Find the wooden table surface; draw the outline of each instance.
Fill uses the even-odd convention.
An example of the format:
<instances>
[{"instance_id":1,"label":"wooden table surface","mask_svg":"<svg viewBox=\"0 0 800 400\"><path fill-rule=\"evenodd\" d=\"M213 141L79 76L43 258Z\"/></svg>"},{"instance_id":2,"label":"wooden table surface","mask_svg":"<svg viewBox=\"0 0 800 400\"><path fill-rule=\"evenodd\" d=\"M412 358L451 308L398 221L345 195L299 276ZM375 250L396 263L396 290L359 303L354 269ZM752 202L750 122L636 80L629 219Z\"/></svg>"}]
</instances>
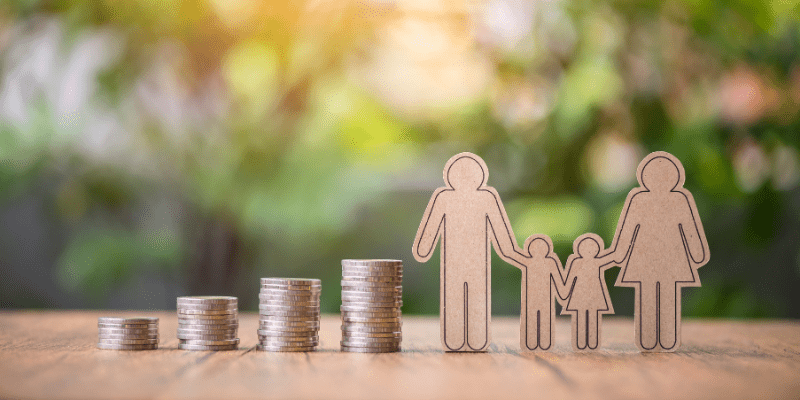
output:
<instances>
[{"instance_id":1,"label":"wooden table surface","mask_svg":"<svg viewBox=\"0 0 800 400\"><path fill-rule=\"evenodd\" d=\"M472 354L442 353L437 317L404 317L402 354L359 354L338 352L340 322L337 315L323 317L320 350L310 353L270 353L255 351L257 314L240 314L240 351L196 352L177 350L175 312L4 311L0 313L0 398L68 398L77 399L106 398L325 398L455 398L614 398L800 398L800 321L759 321L685 320L681 351L670 354L639 354L633 343L632 320L625 318L605 318L603 351L576 354L569 347L569 319L559 318L554 351L536 354L519 352L519 327L517 318L493 318L493 345L488 353ZM160 317L160 350L132 352L96 350L98 316L143 315Z\"/></svg>"}]
</instances>

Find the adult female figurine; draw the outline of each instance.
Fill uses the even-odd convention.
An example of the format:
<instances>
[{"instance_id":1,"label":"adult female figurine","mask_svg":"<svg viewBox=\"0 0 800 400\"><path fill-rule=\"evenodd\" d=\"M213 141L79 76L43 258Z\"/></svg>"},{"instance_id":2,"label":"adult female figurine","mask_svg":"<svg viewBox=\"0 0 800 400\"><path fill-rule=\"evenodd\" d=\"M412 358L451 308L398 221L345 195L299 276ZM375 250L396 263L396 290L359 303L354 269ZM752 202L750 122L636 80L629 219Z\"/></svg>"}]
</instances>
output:
<instances>
[{"instance_id":1,"label":"adult female figurine","mask_svg":"<svg viewBox=\"0 0 800 400\"><path fill-rule=\"evenodd\" d=\"M613 258L619 261L621 268L615 286L632 287L636 290L634 315L635 323L635 340L638 347L645 351L675 351L681 344L681 288L701 285L696 271L709 261L709 250L704 231L692 194L683 187L685 176L684 168L677 158L667 152L653 152L639 164L636 177L641 187L631 190L626 199L612 244Z\"/></svg>"}]
</instances>

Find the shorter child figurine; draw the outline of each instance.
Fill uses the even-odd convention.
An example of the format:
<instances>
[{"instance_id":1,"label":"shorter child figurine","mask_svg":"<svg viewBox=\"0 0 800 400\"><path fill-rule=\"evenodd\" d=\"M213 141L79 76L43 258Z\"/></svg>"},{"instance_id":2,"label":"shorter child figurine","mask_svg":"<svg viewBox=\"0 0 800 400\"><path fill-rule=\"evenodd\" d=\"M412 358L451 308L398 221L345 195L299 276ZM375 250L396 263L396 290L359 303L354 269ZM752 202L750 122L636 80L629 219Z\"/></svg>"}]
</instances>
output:
<instances>
[{"instance_id":1,"label":"shorter child figurine","mask_svg":"<svg viewBox=\"0 0 800 400\"><path fill-rule=\"evenodd\" d=\"M564 305L568 291L563 281L563 269L559 258L553 251L553 245L551 239L545 235L533 235L528 237L520 254L515 253L510 255L511 260L520 265L522 270L520 338L522 351L549 350L553 342L553 330L555 322L555 311L554 298L558 295L560 304Z\"/></svg>"},{"instance_id":2,"label":"shorter child figurine","mask_svg":"<svg viewBox=\"0 0 800 400\"><path fill-rule=\"evenodd\" d=\"M602 314L614 314L603 272L616 265L610 254L600 254L604 247L603 241L597 234L587 233L575 240L573 244L574 254L570 255L567 261L565 285L570 289L569 299L566 306L562 310L562 315L572 313L573 349L578 350L597 349L600 343Z\"/></svg>"}]
</instances>

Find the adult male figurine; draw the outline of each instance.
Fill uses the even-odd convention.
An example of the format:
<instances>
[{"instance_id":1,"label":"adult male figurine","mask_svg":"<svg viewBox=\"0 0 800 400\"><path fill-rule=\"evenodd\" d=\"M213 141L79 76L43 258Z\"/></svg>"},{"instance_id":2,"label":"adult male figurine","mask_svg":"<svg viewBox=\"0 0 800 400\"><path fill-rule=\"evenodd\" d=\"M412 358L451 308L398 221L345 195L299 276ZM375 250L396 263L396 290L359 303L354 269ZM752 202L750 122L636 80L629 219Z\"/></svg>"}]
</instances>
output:
<instances>
[{"instance_id":1,"label":"adult male figurine","mask_svg":"<svg viewBox=\"0 0 800 400\"><path fill-rule=\"evenodd\" d=\"M511 226L499 196L494 188L487 186L488 170L483 160L474 154L464 152L456 155L449 160L444 168L443 175L446 186L437 189L432 196L421 221L412 249L415 259L420 262L428 262L441 235L442 239L440 281L440 311L441 339L445 350L467 352L486 351L490 343L491 295L491 243L504 260L517 249Z\"/></svg>"}]
</instances>

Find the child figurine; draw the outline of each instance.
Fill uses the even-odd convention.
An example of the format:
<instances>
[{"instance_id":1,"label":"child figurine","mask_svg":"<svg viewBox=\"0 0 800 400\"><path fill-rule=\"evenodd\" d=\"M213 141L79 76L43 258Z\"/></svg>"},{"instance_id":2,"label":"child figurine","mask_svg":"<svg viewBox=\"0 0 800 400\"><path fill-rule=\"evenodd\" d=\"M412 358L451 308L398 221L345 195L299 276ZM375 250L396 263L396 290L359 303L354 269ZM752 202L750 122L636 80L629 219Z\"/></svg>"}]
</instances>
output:
<instances>
[{"instance_id":1,"label":"child figurine","mask_svg":"<svg viewBox=\"0 0 800 400\"><path fill-rule=\"evenodd\" d=\"M521 348L528 351L539 350L549 350L553 342L553 326L555 322L555 314L554 297L558 294L559 302L564 305L562 300L566 300L567 288L563 281L562 266L558 257L553 251L553 245L551 239L545 235L533 235L528 237L523 248L523 254L514 253L508 257L517 264L521 265L522 274L520 335Z\"/></svg>"},{"instance_id":2,"label":"child figurine","mask_svg":"<svg viewBox=\"0 0 800 400\"><path fill-rule=\"evenodd\" d=\"M566 287L570 288L569 299L566 306L562 309L562 315L572 313L573 349L578 350L597 349L600 342L601 323L603 314L614 314L613 307L609 298L608 289L605 281L604 272L616 264L610 254L599 254L604 248L603 240L597 235L592 233L587 233L576 239L573 244L574 254L570 255L567 261Z\"/></svg>"}]
</instances>

